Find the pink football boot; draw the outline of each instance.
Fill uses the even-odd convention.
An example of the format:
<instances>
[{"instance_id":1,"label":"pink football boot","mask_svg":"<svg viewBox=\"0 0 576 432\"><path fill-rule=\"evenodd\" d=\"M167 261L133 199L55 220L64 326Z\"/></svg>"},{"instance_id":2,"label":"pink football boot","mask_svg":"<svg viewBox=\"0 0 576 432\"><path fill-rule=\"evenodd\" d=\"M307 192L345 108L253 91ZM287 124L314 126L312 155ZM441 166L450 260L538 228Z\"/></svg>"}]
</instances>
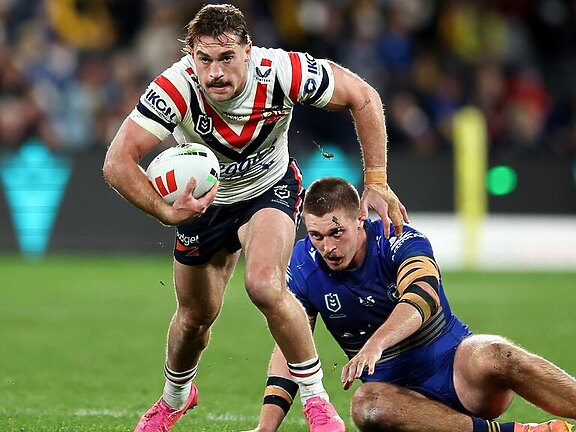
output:
<instances>
[{"instance_id":1,"label":"pink football boot","mask_svg":"<svg viewBox=\"0 0 576 432\"><path fill-rule=\"evenodd\" d=\"M190 395L188 400L184 406L180 409L176 410L171 407L161 398L142 416L138 423L134 432L169 432L173 426L179 419L184 414L198 404L198 390L196 386L192 384Z\"/></svg>"},{"instance_id":2,"label":"pink football boot","mask_svg":"<svg viewBox=\"0 0 576 432\"><path fill-rule=\"evenodd\" d=\"M330 402L317 396L308 399L304 406L304 412L309 428L310 432L345 432L345 425L333 406Z\"/></svg>"}]
</instances>

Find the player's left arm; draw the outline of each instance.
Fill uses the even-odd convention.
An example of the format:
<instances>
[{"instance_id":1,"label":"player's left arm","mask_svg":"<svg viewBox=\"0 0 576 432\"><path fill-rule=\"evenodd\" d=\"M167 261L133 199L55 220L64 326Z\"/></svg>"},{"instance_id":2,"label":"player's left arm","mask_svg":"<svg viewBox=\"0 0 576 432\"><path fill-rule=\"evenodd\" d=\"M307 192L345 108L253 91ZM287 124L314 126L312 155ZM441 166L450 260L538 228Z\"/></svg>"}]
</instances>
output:
<instances>
[{"instance_id":1,"label":"player's left arm","mask_svg":"<svg viewBox=\"0 0 576 432\"><path fill-rule=\"evenodd\" d=\"M362 151L364 170L364 190L361 201L361 210L363 218L367 218L369 208L374 209L384 222L384 234L388 238L390 234L390 222L394 225L396 236L400 236L403 230L404 222L409 223L409 218L406 209L388 185L387 170L387 135L383 104L377 91L365 81L357 75L343 67L331 62L330 64L334 75L334 90L331 98L324 108L331 110L349 110L353 118L356 130Z\"/></svg>"},{"instance_id":2,"label":"player's left arm","mask_svg":"<svg viewBox=\"0 0 576 432\"><path fill-rule=\"evenodd\" d=\"M370 338L356 356L344 366L341 377L344 389L348 389L352 385L353 381L361 376L365 368L368 367L368 374L373 374L376 362L380 359L383 351L397 344L414 333L438 311L440 304L438 289L440 277L438 268L433 258L426 256L416 256L407 258L400 264L397 274L397 286L400 296L400 300L388 318Z\"/></svg>"}]
</instances>

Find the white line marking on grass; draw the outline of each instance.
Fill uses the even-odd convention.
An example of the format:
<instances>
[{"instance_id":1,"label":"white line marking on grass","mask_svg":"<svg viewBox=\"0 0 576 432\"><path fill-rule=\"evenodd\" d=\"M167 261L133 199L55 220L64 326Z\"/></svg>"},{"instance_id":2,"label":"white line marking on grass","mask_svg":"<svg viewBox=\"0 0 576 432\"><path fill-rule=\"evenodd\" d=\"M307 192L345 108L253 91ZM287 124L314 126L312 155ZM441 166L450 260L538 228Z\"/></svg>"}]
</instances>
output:
<instances>
[{"instance_id":1,"label":"white line marking on grass","mask_svg":"<svg viewBox=\"0 0 576 432\"><path fill-rule=\"evenodd\" d=\"M97 409L81 408L68 413L59 411L52 411L30 408L18 408L11 410L4 408L0 408L0 417L10 417L22 415L37 417L41 417L51 415L71 415L81 417L112 417L116 418L123 417L129 417L139 415L142 413L124 411L126 410Z\"/></svg>"},{"instance_id":2,"label":"white line marking on grass","mask_svg":"<svg viewBox=\"0 0 576 432\"><path fill-rule=\"evenodd\" d=\"M234 421L232 422L243 421L249 421L253 422L258 421L258 417L254 416L249 416L239 415L228 413L215 414L213 413L207 413L206 418L212 421L223 422L227 422Z\"/></svg>"},{"instance_id":3,"label":"white line marking on grass","mask_svg":"<svg viewBox=\"0 0 576 432\"><path fill-rule=\"evenodd\" d=\"M126 411L105 409L86 409L78 409L74 412L74 416L85 417L112 417L116 418L123 417L128 417L133 415Z\"/></svg>"},{"instance_id":4,"label":"white line marking on grass","mask_svg":"<svg viewBox=\"0 0 576 432\"><path fill-rule=\"evenodd\" d=\"M70 415L78 417L110 417L114 418L129 417L139 417L142 413L138 411L104 409L82 408L77 409L68 413L30 408L18 408L11 410L0 407L0 417L6 417L10 418L23 415L34 417L42 417L50 415ZM256 424L260 420L258 416L241 415L229 413L209 413L205 414L195 413L199 419L206 419L213 422L220 423L228 423L243 422ZM297 425L301 426L305 425L304 419L300 417L294 418L286 418L283 422L284 425Z\"/></svg>"},{"instance_id":5,"label":"white line marking on grass","mask_svg":"<svg viewBox=\"0 0 576 432\"><path fill-rule=\"evenodd\" d=\"M216 413L209 413L205 416L201 416L206 418L211 421L218 422L248 422L257 423L260 417L256 416L249 416L226 413L214 414ZM300 418L295 419L285 419L282 424L293 424L303 425L306 423L304 419Z\"/></svg>"}]
</instances>

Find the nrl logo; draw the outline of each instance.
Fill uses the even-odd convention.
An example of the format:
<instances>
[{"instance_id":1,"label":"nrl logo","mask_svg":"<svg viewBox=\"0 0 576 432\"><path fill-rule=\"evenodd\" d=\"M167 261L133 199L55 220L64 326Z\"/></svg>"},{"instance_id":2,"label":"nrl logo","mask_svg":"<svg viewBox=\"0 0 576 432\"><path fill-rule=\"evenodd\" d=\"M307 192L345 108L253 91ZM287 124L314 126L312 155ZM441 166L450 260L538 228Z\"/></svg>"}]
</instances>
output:
<instances>
[{"instance_id":1,"label":"nrl logo","mask_svg":"<svg viewBox=\"0 0 576 432\"><path fill-rule=\"evenodd\" d=\"M333 293L329 293L324 296L327 309L332 312L336 312L340 310L341 308L341 304L338 295Z\"/></svg>"},{"instance_id":2,"label":"nrl logo","mask_svg":"<svg viewBox=\"0 0 576 432\"><path fill-rule=\"evenodd\" d=\"M275 186L274 189L274 193L278 198L283 199L288 199L290 196L290 192L287 188L287 185L281 185L279 186Z\"/></svg>"},{"instance_id":3,"label":"nrl logo","mask_svg":"<svg viewBox=\"0 0 576 432\"><path fill-rule=\"evenodd\" d=\"M194 128L194 129L199 135L203 136L208 134L212 132L213 128L213 124L212 119L211 117L205 114L203 114L199 116Z\"/></svg>"}]
</instances>

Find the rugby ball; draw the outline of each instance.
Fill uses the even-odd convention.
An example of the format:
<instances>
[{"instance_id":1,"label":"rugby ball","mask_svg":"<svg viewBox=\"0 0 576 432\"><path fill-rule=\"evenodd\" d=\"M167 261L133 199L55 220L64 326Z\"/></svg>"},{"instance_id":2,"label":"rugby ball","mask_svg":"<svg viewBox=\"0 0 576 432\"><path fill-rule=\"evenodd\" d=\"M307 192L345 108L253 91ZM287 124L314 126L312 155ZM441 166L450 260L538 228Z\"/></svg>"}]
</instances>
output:
<instances>
[{"instance_id":1,"label":"rugby ball","mask_svg":"<svg viewBox=\"0 0 576 432\"><path fill-rule=\"evenodd\" d=\"M167 203L171 204L184 192L186 185L192 176L197 181L193 194L194 198L199 198L208 192L219 179L220 172L218 159L211 149L202 144L192 143L185 143L167 149L162 152L151 162L146 170L146 174L152 186L162 197Z\"/></svg>"}]
</instances>

